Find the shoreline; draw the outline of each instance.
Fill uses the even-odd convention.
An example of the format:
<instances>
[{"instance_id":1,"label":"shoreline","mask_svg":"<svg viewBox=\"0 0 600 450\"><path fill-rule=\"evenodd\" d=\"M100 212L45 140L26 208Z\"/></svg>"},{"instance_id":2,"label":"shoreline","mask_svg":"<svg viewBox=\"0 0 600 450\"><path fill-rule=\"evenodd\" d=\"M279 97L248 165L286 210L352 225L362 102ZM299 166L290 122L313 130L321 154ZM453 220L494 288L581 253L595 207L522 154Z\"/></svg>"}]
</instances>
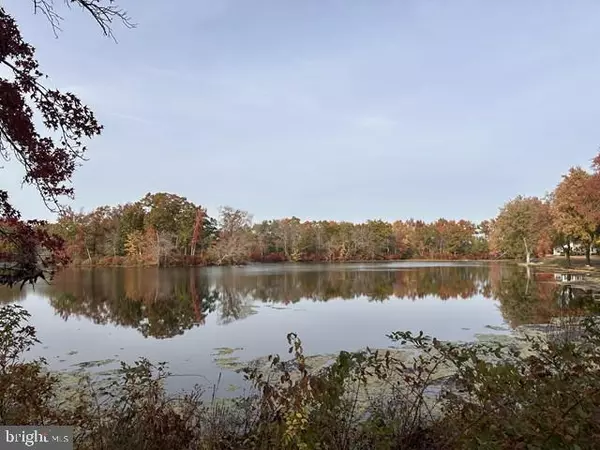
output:
<instances>
[{"instance_id":1,"label":"shoreline","mask_svg":"<svg viewBox=\"0 0 600 450\"><path fill-rule=\"evenodd\" d=\"M192 268L213 267L240 267L256 265L313 265L322 264L326 265L333 264L384 264L404 262L423 262L446 263L516 263L516 260L508 259L486 259L476 258L448 259L434 258L430 259L424 258L410 258L406 259L387 259L359 260L328 260L284 261L251 261L235 264L225 264L201 263L196 264L176 263L164 265L132 263L114 264L100 264L96 263L88 264L73 264L61 267L61 270L66 269L84 269L107 268L182 268L188 267Z\"/></svg>"}]
</instances>

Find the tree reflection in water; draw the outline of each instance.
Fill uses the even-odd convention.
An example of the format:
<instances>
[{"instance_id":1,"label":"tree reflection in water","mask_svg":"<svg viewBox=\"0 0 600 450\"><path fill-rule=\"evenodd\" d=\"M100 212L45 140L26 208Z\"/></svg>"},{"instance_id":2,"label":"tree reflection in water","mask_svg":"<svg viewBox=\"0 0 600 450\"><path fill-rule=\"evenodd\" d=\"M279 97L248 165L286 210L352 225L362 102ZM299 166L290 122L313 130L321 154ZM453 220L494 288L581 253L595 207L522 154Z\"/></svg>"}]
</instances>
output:
<instances>
[{"instance_id":1,"label":"tree reflection in water","mask_svg":"<svg viewBox=\"0 0 600 450\"><path fill-rule=\"evenodd\" d=\"M25 299L27 295L27 290L22 290L17 287L9 288L6 286L0 286L0 304L7 303L14 303L19 302Z\"/></svg>"},{"instance_id":2,"label":"tree reflection in water","mask_svg":"<svg viewBox=\"0 0 600 450\"><path fill-rule=\"evenodd\" d=\"M527 273L522 267L514 266L504 268L505 274L501 277L500 282L493 283L492 294L495 299L499 301L501 311L505 320L513 327L528 324L543 324L551 322L553 318L579 317L589 314L597 314L600 305L593 299L597 292L592 289L565 284L557 283L553 273L533 273L527 278Z\"/></svg>"},{"instance_id":3,"label":"tree reflection in water","mask_svg":"<svg viewBox=\"0 0 600 450\"><path fill-rule=\"evenodd\" d=\"M232 268L214 270L192 269L159 269L131 268L64 271L50 286L38 285L35 289L48 298L53 308L66 320L73 316L84 316L99 324L113 324L136 329L146 337L167 338L179 335L196 326L202 326L209 315L214 314L218 323L225 324L245 318L254 313L254 302L292 304L301 300L326 301L333 299L350 300L365 296L370 301L381 302L399 299L417 301L426 297L442 300L464 300L479 296L499 301L500 309L506 321L513 327L530 323L547 323L554 317L567 314L579 315L597 309L593 291L555 283L553 275L533 272L529 277L521 266L501 264L482 264L392 268L372 266L363 271L350 266L329 268L324 266L285 270L260 271ZM14 302L23 300L26 294L17 290L2 289L0 293L0 302Z\"/></svg>"}]
</instances>

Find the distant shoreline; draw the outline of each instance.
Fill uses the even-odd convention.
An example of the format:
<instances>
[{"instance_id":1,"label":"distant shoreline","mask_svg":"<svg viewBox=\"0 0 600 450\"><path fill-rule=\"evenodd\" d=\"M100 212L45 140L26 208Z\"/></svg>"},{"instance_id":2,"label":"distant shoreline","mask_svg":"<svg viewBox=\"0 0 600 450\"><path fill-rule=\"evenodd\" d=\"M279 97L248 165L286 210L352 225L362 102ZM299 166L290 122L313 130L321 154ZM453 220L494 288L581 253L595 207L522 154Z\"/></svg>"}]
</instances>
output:
<instances>
[{"instance_id":1,"label":"distant shoreline","mask_svg":"<svg viewBox=\"0 0 600 450\"><path fill-rule=\"evenodd\" d=\"M322 264L326 265L331 264L378 264L401 263L419 262L450 263L481 262L487 263L502 262L506 263L511 262L516 263L516 260L508 259L444 259L436 258L432 259L420 258L409 259L369 260L347 260L321 261L317 260L297 261L250 261L243 263L235 264L231 264L195 263L173 262L165 265L147 264L125 261L118 263L107 264L100 262L73 264L65 266L60 269L81 269L104 268L130 268L141 267L148 268L203 267L239 267L255 265L287 265L296 264L309 265Z\"/></svg>"}]
</instances>

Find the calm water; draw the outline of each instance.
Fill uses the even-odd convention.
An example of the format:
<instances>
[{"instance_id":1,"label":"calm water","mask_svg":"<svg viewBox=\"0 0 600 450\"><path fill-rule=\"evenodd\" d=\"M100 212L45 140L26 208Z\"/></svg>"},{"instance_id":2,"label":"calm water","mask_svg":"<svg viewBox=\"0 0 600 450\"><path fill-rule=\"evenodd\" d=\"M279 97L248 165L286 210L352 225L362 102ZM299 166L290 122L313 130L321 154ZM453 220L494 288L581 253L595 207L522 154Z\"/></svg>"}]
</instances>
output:
<instances>
[{"instance_id":1,"label":"calm water","mask_svg":"<svg viewBox=\"0 0 600 450\"><path fill-rule=\"evenodd\" d=\"M449 263L402 262L388 264L262 265L237 268L165 269L105 269L64 271L51 285L40 284L33 290L0 290L0 302L17 302L29 310L42 343L31 355L46 357L53 369L72 370L77 364L99 360L122 360L132 362L142 355L156 362L167 361L174 376L170 381L170 388L191 388L195 383L212 384L223 370L215 363L217 347L240 348L233 355L244 360L273 353L285 354L287 349L286 334L292 331L298 333L308 354L319 354L370 347L383 349L391 344L385 334L397 330L421 331L444 340L467 341L476 339L477 334L506 333L519 324L544 322L565 309L580 309L593 302L590 294L571 295L566 304L552 274L535 273L528 279L520 266L495 263ZM239 375L225 371L223 385L239 382ZM101 369L117 367L116 362Z\"/></svg>"}]
</instances>

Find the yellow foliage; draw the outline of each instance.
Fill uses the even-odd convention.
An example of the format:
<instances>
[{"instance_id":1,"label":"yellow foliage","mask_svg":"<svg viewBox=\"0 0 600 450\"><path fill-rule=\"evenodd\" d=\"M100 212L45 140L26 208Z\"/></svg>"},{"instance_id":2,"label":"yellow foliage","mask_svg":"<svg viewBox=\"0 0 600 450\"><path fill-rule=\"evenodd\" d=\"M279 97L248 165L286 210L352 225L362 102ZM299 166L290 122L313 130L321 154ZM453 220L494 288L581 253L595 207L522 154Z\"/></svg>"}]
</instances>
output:
<instances>
[{"instance_id":1,"label":"yellow foliage","mask_svg":"<svg viewBox=\"0 0 600 450\"><path fill-rule=\"evenodd\" d=\"M285 421L286 427L284 434L284 439L288 444L295 443L297 448L301 450L308 448L307 444L302 439L302 434L306 431L308 424L306 405L300 406L300 411L296 411L292 410L286 417Z\"/></svg>"},{"instance_id":2,"label":"yellow foliage","mask_svg":"<svg viewBox=\"0 0 600 450\"><path fill-rule=\"evenodd\" d=\"M142 231L137 230L128 234L125 243L125 247L126 255L131 258L138 258L142 257L143 253L144 245L144 235Z\"/></svg>"}]
</instances>

